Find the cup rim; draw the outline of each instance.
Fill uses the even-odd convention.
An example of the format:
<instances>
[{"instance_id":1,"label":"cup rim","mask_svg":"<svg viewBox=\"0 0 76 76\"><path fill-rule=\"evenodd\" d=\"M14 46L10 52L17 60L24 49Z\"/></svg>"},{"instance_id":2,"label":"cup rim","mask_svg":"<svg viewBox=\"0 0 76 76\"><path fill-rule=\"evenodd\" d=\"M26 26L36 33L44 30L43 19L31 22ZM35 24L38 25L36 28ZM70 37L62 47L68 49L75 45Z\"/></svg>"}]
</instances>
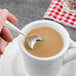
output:
<instances>
[{"instance_id":1,"label":"cup rim","mask_svg":"<svg viewBox=\"0 0 76 76\"><path fill-rule=\"evenodd\" d=\"M37 60L42 60L43 61L56 59L60 57L65 54L65 53L69 47L71 41L70 38L69 33L67 31L62 25L52 21L46 20L36 20L38 21L34 21L26 25L22 30L22 32L25 28L25 30L31 26L32 26L32 24L40 22L50 22L51 24L51 22L57 25L60 25L58 27L62 28L63 30L64 28L65 34L66 36L67 34L67 40L68 42L65 48L64 48L57 54L53 56L44 58L35 56L26 51L23 45L23 42L20 41L22 41L21 38L21 36L24 40L23 36L19 35L18 39L18 43L20 48L24 55L30 56L29 57L34 59Z\"/></svg>"}]
</instances>

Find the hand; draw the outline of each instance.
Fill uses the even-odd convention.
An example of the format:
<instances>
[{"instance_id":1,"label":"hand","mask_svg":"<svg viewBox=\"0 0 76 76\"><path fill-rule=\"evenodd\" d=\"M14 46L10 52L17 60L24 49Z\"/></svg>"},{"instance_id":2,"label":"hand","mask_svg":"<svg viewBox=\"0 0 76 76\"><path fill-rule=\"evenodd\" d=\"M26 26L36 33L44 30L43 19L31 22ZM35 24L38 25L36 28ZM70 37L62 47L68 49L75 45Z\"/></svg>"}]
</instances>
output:
<instances>
[{"instance_id":1,"label":"hand","mask_svg":"<svg viewBox=\"0 0 76 76\"><path fill-rule=\"evenodd\" d=\"M0 9L0 55L3 54L4 49L5 51L6 44L7 42L11 42L13 39L13 38L10 32L7 27L4 26L6 21L7 20L11 22L13 24L17 23L18 21L16 17L9 12L8 11L7 9Z\"/></svg>"}]
</instances>

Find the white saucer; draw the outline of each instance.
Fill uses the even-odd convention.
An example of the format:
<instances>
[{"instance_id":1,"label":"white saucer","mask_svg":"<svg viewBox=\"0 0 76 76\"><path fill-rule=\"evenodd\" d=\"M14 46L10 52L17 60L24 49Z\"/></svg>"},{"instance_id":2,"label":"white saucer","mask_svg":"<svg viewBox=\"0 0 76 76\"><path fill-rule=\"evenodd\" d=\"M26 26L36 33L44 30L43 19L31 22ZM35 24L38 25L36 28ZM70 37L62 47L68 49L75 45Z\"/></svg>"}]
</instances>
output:
<instances>
[{"instance_id":1,"label":"white saucer","mask_svg":"<svg viewBox=\"0 0 76 76\"><path fill-rule=\"evenodd\" d=\"M26 72L24 68L24 65L22 55L20 49L19 51L18 42L18 38L17 38L15 39L14 40L14 41L8 45L3 56L1 57L0 62L0 76L28 76L28 74L26 74ZM73 61L72 61L64 66L61 71L60 73L61 74L57 76L76 76L76 60L75 60ZM76 49L71 49L70 52L72 51L72 53L76 53Z\"/></svg>"}]
</instances>

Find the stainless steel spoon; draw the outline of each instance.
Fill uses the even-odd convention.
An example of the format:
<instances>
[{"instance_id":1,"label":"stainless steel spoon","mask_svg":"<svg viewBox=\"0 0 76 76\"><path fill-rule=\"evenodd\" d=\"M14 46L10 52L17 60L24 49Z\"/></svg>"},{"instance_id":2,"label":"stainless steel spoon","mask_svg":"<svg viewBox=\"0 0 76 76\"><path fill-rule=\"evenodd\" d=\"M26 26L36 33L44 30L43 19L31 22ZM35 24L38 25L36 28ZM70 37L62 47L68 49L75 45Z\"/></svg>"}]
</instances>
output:
<instances>
[{"instance_id":1,"label":"stainless steel spoon","mask_svg":"<svg viewBox=\"0 0 76 76\"><path fill-rule=\"evenodd\" d=\"M27 38L28 44L31 49L33 49L36 42L41 41L43 41L43 38L38 35L34 34L32 35L25 35L23 32L22 32L16 27L8 21L6 21L5 24L5 26L14 31L24 36L25 37L26 36Z\"/></svg>"}]
</instances>

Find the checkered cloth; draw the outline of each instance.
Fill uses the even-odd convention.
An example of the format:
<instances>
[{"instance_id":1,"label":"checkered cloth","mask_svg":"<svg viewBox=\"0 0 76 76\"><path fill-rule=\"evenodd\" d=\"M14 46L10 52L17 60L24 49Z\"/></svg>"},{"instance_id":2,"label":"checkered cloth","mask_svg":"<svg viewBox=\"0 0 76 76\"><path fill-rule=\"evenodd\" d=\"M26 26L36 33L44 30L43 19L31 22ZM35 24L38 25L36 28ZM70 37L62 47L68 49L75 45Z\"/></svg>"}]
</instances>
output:
<instances>
[{"instance_id":1,"label":"checkered cloth","mask_svg":"<svg viewBox=\"0 0 76 76\"><path fill-rule=\"evenodd\" d=\"M57 22L61 23L65 25L69 25L68 26L76 28L76 14L74 13L69 12L69 11L64 10L62 4L63 6L63 0L52 0L52 1L44 16L44 18L51 19Z\"/></svg>"}]
</instances>

